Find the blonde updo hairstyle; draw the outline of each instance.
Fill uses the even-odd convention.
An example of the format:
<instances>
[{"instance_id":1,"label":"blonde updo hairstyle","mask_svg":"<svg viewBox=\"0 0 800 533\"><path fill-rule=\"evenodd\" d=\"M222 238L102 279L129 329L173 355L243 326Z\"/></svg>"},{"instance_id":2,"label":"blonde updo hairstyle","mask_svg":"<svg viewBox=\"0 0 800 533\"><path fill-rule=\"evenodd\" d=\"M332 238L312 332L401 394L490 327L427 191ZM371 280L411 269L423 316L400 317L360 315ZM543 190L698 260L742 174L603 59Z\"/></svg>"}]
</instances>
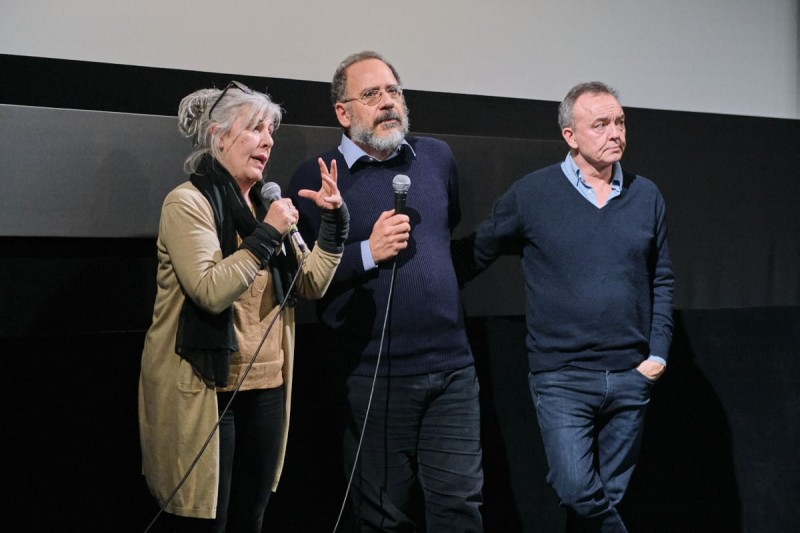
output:
<instances>
[{"instance_id":1,"label":"blonde updo hairstyle","mask_svg":"<svg viewBox=\"0 0 800 533\"><path fill-rule=\"evenodd\" d=\"M274 132L280 124L283 112L282 108L271 100L269 95L254 91L248 93L234 86L229 88L220 101L214 105L223 90L217 89L202 89L189 94L181 100L178 111L178 129L185 136L192 139L195 150L187 158L184 163L184 169L189 175L196 172L203 157L208 154L218 161L220 160L219 140L230 131L236 120L242 118L245 129L253 128L261 120L271 121ZM209 109L213 106L212 118L209 117Z\"/></svg>"}]
</instances>

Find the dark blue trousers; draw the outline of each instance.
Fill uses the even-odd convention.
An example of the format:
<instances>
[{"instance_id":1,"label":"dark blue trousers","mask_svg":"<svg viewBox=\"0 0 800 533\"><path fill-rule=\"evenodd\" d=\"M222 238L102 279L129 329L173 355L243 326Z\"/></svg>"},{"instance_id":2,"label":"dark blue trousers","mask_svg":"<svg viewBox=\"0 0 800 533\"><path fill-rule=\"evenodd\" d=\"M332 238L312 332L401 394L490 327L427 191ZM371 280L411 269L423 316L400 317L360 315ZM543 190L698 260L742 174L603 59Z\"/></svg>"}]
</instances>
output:
<instances>
[{"instance_id":1,"label":"dark blue trousers","mask_svg":"<svg viewBox=\"0 0 800 533\"><path fill-rule=\"evenodd\" d=\"M466 533L482 531L481 505L483 478L480 433L479 388L474 366L462 369L415 376L378 377L351 489L351 502L359 531L406 532L422 530L421 519L413 516L413 495L415 490L421 491L424 502L424 524L427 532L453 532ZM347 391L350 419L344 440L344 462L348 478L353 467L369 399L373 377L350 376L347 383Z\"/></svg>"}]
</instances>

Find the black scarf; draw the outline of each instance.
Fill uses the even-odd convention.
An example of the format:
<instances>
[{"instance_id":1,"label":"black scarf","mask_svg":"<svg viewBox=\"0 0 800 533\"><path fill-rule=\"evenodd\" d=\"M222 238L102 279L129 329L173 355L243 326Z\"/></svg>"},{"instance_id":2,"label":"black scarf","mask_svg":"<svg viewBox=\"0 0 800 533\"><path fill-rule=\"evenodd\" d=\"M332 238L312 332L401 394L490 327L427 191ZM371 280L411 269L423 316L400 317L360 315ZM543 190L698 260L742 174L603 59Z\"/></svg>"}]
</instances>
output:
<instances>
[{"instance_id":1,"label":"black scarf","mask_svg":"<svg viewBox=\"0 0 800 533\"><path fill-rule=\"evenodd\" d=\"M210 313L197 306L191 298L186 297L180 314L176 338L176 352L191 364L195 372L210 386L223 387L227 385L232 353L238 351L233 324L233 305L218 314ZM197 172L190 177L191 182L211 204L223 258L229 256L239 248L237 236L243 240L252 235L266 215L267 208L261 198L260 191L263 183L259 182L250 191L249 195L256 212L255 218L247 205L237 184L227 171L211 157L205 156ZM273 254L266 259L271 270L277 301L282 302L297 267L296 258L289 244L287 253ZM287 303L293 306L296 298L292 295Z\"/></svg>"}]
</instances>

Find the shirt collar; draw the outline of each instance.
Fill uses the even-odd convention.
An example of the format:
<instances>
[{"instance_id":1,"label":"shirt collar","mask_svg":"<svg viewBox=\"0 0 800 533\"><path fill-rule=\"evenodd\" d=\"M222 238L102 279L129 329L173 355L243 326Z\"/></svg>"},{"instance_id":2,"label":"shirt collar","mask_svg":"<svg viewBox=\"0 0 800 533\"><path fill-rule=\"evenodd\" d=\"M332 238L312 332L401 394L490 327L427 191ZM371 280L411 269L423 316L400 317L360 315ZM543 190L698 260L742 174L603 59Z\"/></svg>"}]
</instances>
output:
<instances>
[{"instance_id":1,"label":"shirt collar","mask_svg":"<svg viewBox=\"0 0 800 533\"><path fill-rule=\"evenodd\" d=\"M568 153L561 167L564 173L572 184L576 187L580 185L586 187L588 186L585 181L579 168L572 157L571 153ZM622 171L620 162L614 162L613 169L612 178L610 183L613 190L618 191L621 189L622 183Z\"/></svg>"},{"instance_id":2,"label":"shirt collar","mask_svg":"<svg viewBox=\"0 0 800 533\"><path fill-rule=\"evenodd\" d=\"M357 161L374 162L378 162L378 160L368 154L343 133L340 144L338 148L344 158L348 168L352 168ZM413 155L416 155L410 144L404 139L398 148L388 157L383 161L387 161L396 157L402 152L404 146L408 147Z\"/></svg>"}]
</instances>

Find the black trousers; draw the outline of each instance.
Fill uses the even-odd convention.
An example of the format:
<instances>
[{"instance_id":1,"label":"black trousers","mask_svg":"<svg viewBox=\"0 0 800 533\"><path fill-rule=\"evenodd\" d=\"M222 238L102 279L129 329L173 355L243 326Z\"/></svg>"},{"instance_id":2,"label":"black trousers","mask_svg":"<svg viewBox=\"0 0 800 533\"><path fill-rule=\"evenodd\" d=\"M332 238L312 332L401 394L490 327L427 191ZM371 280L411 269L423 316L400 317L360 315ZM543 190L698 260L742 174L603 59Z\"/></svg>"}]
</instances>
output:
<instances>
[{"instance_id":1,"label":"black trousers","mask_svg":"<svg viewBox=\"0 0 800 533\"><path fill-rule=\"evenodd\" d=\"M170 514L164 518L164 528L158 530L180 533L261 533L264 514L270 495L279 453L284 419L284 386L271 389L240 391L223 417L218 429L220 442L220 481L216 520L180 517ZM231 392L217 393L220 414L232 396Z\"/></svg>"}]
</instances>

